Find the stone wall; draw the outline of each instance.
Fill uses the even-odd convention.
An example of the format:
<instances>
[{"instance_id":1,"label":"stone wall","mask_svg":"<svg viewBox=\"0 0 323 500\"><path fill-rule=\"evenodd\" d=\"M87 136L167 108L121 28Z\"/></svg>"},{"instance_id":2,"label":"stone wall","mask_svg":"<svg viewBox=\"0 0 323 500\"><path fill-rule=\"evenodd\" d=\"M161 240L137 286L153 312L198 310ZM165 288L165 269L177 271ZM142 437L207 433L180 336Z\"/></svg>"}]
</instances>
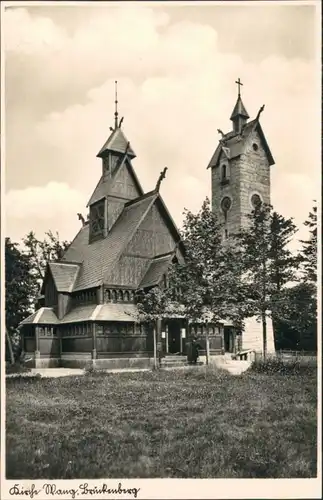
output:
<instances>
[{"instance_id":1,"label":"stone wall","mask_svg":"<svg viewBox=\"0 0 323 500\"><path fill-rule=\"evenodd\" d=\"M222 152L218 166L212 168L212 208L219 218L219 222L224 223L225 219L224 214L221 208L221 200L226 196L230 197L232 205L227 214L227 220L226 227L230 235L238 231L240 227L245 225L248 220L247 215L252 212L251 198L252 194L256 193L260 195L264 203L270 204L270 169L269 162L258 132L254 131L249 137L245 147L244 152L241 156L228 161L224 153ZM227 183L221 182L221 169L223 164L229 165L229 177Z\"/></svg>"},{"instance_id":2,"label":"stone wall","mask_svg":"<svg viewBox=\"0 0 323 500\"><path fill-rule=\"evenodd\" d=\"M253 208L251 202L251 196L255 193L259 194L263 202L270 205L270 168L266 153L261 143L259 135L257 131L254 131L249 138L246 146L245 153L240 158L240 198L241 218L242 226L248 222L247 214L251 213ZM254 151L254 143L258 149Z\"/></svg>"}]
</instances>

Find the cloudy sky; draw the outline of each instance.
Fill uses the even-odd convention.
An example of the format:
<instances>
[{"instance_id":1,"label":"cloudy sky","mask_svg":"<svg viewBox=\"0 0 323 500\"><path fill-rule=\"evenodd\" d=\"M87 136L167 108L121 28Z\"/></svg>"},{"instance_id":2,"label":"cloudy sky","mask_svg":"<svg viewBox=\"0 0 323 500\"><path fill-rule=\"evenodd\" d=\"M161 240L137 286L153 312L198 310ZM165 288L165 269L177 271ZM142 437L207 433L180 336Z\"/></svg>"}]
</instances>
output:
<instances>
[{"instance_id":1,"label":"cloudy sky","mask_svg":"<svg viewBox=\"0 0 323 500\"><path fill-rule=\"evenodd\" d=\"M17 241L32 228L40 238L48 228L59 232L62 238L72 239L80 225L76 212L86 213L85 206L100 176L101 164L96 156L109 134L109 126L113 125L114 99L114 80L119 80L119 113L125 117L123 128L137 155L133 163L145 190L152 190L163 167L168 166L167 175L160 192L179 227L184 207L196 211L210 191L210 172L205 169L219 140L217 127L226 132L231 128L230 115L236 100L236 80L239 76L244 84L242 91L243 101L252 119L261 105L266 104L261 123L276 163L272 168L272 204L286 216L293 216L300 226L307 216L320 185L320 110L317 31L314 6L268 4L232 5L228 2L212 5L129 4L121 2L117 5L48 5L7 8L3 17L5 40L5 67L6 235Z\"/></svg>"}]
</instances>

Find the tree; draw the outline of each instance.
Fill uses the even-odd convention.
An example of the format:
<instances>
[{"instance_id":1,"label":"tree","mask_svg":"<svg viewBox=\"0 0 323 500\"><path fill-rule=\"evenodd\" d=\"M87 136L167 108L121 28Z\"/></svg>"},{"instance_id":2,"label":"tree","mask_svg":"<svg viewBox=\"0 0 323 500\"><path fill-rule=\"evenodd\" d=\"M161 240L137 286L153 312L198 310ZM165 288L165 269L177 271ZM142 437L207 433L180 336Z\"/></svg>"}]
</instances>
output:
<instances>
[{"instance_id":1,"label":"tree","mask_svg":"<svg viewBox=\"0 0 323 500\"><path fill-rule=\"evenodd\" d=\"M315 292L315 287L312 283L306 282L301 282L292 287L285 289L281 295L279 307L280 313L276 321L280 334L277 340L277 348L283 349L287 348L296 350L301 349L316 351L317 347L317 304Z\"/></svg>"},{"instance_id":2,"label":"tree","mask_svg":"<svg viewBox=\"0 0 323 500\"><path fill-rule=\"evenodd\" d=\"M261 319L263 336L263 354L265 359L267 352L267 325L266 320L268 315L271 317L279 314L280 296L286 284L296 279L296 272L299 266L299 258L292 255L288 245L296 231L296 227L291 219L286 219L273 210L270 205L260 204L250 214L247 226L243 228L237 236L237 252L236 257L240 260L242 268L241 281L244 291L245 298L242 303L242 308L244 315L256 315Z\"/></svg>"},{"instance_id":3,"label":"tree","mask_svg":"<svg viewBox=\"0 0 323 500\"><path fill-rule=\"evenodd\" d=\"M304 280L307 282L317 283L317 207L318 206L314 205L307 219L304 224L309 230L309 236L308 240L301 240L303 247L301 251L301 256L303 264L303 272Z\"/></svg>"},{"instance_id":4,"label":"tree","mask_svg":"<svg viewBox=\"0 0 323 500\"><path fill-rule=\"evenodd\" d=\"M185 251L185 261L180 261L175 257L167 273L167 286L140 292L137 299L137 305L141 316L153 321L164 316L176 312L194 322L201 321L205 323L216 322L225 318L233 320L237 325L241 326L240 304L242 291L237 278L240 271L239 262L231 260L231 250L229 246L224 247L222 243L222 229L215 214L211 211L209 199L205 199L201 209L196 215L186 210L181 236Z\"/></svg>"},{"instance_id":5,"label":"tree","mask_svg":"<svg viewBox=\"0 0 323 500\"><path fill-rule=\"evenodd\" d=\"M28 316L31 312L32 306L30 294L32 287L32 282L30 262L28 258L19 248L17 243L11 242L10 238L5 238L5 313L6 321L7 345L8 353L12 359L11 348L14 352L17 346L19 337L17 333L17 328L20 322Z\"/></svg>"},{"instance_id":6,"label":"tree","mask_svg":"<svg viewBox=\"0 0 323 500\"><path fill-rule=\"evenodd\" d=\"M39 291L44 278L46 266L49 261L59 260L67 248L69 244L67 241L60 241L58 232L54 233L51 231L46 232L43 240L38 239L33 231L32 231L27 234L27 236L22 240L26 250L25 253L30 265L30 273L33 279L32 282L32 289L30 290L30 294L34 303L36 302Z\"/></svg>"}]
</instances>

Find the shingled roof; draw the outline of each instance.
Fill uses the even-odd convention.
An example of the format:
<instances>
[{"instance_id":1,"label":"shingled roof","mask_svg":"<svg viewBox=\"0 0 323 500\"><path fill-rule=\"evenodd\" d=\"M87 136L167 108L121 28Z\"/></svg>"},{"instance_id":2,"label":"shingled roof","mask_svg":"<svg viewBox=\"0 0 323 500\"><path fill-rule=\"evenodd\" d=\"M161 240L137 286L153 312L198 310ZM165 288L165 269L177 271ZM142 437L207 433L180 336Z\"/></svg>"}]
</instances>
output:
<instances>
[{"instance_id":1,"label":"shingled roof","mask_svg":"<svg viewBox=\"0 0 323 500\"><path fill-rule=\"evenodd\" d=\"M59 263L49 263L49 268L53 277L57 291L60 292L70 292L72 291L80 268L80 264L76 264L57 262Z\"/></svg>"},{"instance_id":2,"label":"shingled roof","mask_svg":"<svg viewBox=\"0 0 323 500\"><path fill-rule=\"evenodd\" d=\"M145 288L153 286L158 284L165 273L174 255L174 252L163 256L157 257L151 261L151 263L142 280L140 284L140 288Z\"/></svg>"},{"instance_id":3,"label":"shingled roof","mask_svg":"<svg viewBox=\"0 0 323 500\"><path fill-rule=\"evenodd\" d=\"M42 307L37 311L26 318L20 323L20 325L31 324L57 324L60 322L59 321L57 317L52 308L46 307Z\"/></svg>"},{"instance_id":4,"label":"shingled roof","mask_svg":"<svg viewBox=\"0 0 323 500\"><path fill-rule=\"evenodd\" d=\"M99 181L87 205L87 207L96 202L109 195L111 191L112 191L117 179L117 175L121 168L125 165L128 169L141 196L143 195L143 190L138 178L133 167L132 166L131 161L128 160L128 155L124 155L119 161L116 166L114 171L112 177L106 177L102 176Z\"/></svg>"},{"instance_id":5,"label":"shingled roof","mask_svg":"<svg viewBox=\"0 0 323 500\"><path fill-rule=\"evenodd\" d=\"M83 262L75 284L74 291L81 290L98 286L102 283L104 277L119 258L126 245L130 240L136 230L146 214L158 196L157 192L151 192L127 204L106 238L94 242L89 245L89 224L83 226L74 240L64 254L62 261Z\"/></svg>"},{"instance_id":6,"label":"shingled roof","mask_svg":"<svg viewBox=\"0 0 323 500\"><path fill-rule=\"evenodd\" d=\"M138 310L135 304L131 303L106 303L108 304L79 306L70 312L61 320L61 324L89 321L130 321L128 322L136 321L138 317Z\"/></svg>"},{"instance_id":7,"label":"shingled roof","mask_svg":"<svg viewBox=\"0 0 323 500\"><path fill-rule=\"evenodd\" d=\"M240 95L239 95L236 103L230 118L230 120L234 120L236 117L241 116L248 119L249 117L249 116L243 103Z\"/></svg>"},{"instance_id":8,"label":"shingled roof","mask_svg":"<svg viewBox=\"0 0 323 500\"><path fill-rule=\"evenodd\" d=\"M219 160L223 149L227 149L229 151L225 151L227 156L231 159L235 158L241 155L245 150L246 145L249 137L254 130L257 130L259 134L264 148L268 156L270 166L274 164L274 160L266 140L260 124L258 119L254 119L243 126L241 134L238 134L231 130L228 134L225 134L219 143L211 159L207 168L209 168L217 166Z\"/></svg>"},{"instance_id":9,"label":"shingled roof","mask_svg":"<svg viewBox=\"0 0 323 500\"><path fill-rule=\"evenodd\" d=\"M120 127L116 127L113 131L97 155L99 157L103 157L109 152L125 153L126 152L129 157L132 158L136 157L136 155L129 143L124 133Z\"/></svg>"}]
</instances>

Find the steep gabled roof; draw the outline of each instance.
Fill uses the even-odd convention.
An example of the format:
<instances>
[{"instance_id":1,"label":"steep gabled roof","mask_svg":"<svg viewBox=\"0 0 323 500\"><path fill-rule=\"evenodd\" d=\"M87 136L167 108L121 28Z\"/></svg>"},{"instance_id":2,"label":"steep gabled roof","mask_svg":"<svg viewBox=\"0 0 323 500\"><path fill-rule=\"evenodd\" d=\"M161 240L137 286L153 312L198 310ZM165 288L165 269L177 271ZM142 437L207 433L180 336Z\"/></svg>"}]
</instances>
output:
<instances>
[{"instance_id":1,"label":"steep gabled roof","mask_svg":"<svg viewBox=\"0 0 323 500\"><path fill-rule=\"evenodd\" d=\"M19 325L32 324L58 324L59 322L58 318L57 317L52 308L44 307L40 308L40 309L23 320Z\"/></svg>"},{"instance_id":2,"label":"steep gabled roof","mask_svg":"<svg viewBox=\"0 0 323 500\"><path fill-rule=\"evenodd\" d=\"M49 268L53 277L57 291L60 292L72 292L78 273L80 269L80 264L74 264L58 262L56 263L49 263Z\"/></svg>"},{"instance_id":3,"label":"steep gabled roof","mask_svg":"<svg viewBox=\"0 0 323 500\"><path fill-rule=\"evenodd\" d=\"M145 288L153 286L159 284L163 276L167 270L174 256L174 252L169 253L169 254L157 257L153 259L140 284L140 288Z\"/></svg>"},{"instance_id":4,"label":"steep gabled roof","mask_svg":"<svg viewBox=\"0 0 323 500\"><path fill-rule=\"evenodd\" d=\"M157 197L157 193L151 192L126 204L123 211L112 228L107 237L89 244L89 224L84 225L70 246L66 251L62 260L83 262L75 284L74 291L95 287L101 284L104 276L111 268L119 258L126 245L130 240L145 215Z\"/></svg>"},{"instance_id":5,"label":"steep gabled roof","mask_svg":"<svg viewBox=\"0 0 323 500\"><path fill-rule=\"evenodd\" d=\"M248 119L249 117L249 116L243 103L240 95L239 95L236 103L230 118L230 120L233 120L238 117L241 116Z\"/></svg>"},{"instance_id":6,"label":"steep gabled roof","mask_svg":"<svg viewBox=\"0 0 323 500\"><path fill-rule=\"evenodd\" d=\"M97 155L99 157L103 157L109 152L123 153L127 152L128 157L133 158L137 156L130 145L128 147L128 141L124 133L120 127L116 127L113 131Z\"/></svg>"},{"instance_id":7,"label":"steep gabled roof","mask_svg":"<svg viewBox=\"0 0 323 500\"><path fill-rule=\"evenodd\" d=\"M87 205L87 207L96 202L109 195L113 188L117 180L118 173L124 165L128 170L138 190L140 196L143 195L143 190L138 178L132 165L128 155L124 155L120 160L111 177L106 177L102 176L99 181Z\"/></svg>"},{"instance_id":8,"label":"steep gabled roof","mask_svg":"<svg viewBox=\"0 0 323 500\"><path fill-rule=\"evenodd\" d=\"M239 156L244 153L248 138L254 130L257 130L260 136L261 141L266 152L270 165L274 165L274 160L270 150L264 134L258 119L254 119L243 126L241 134L238 134L232 131L227 134L225 134L219 143L211 159L207 168L209 168L217 166L219 160L224 147L225 148L230 151L225 151L226 155L231 159L235 158Z\"/></svg>"}]
</instances>

